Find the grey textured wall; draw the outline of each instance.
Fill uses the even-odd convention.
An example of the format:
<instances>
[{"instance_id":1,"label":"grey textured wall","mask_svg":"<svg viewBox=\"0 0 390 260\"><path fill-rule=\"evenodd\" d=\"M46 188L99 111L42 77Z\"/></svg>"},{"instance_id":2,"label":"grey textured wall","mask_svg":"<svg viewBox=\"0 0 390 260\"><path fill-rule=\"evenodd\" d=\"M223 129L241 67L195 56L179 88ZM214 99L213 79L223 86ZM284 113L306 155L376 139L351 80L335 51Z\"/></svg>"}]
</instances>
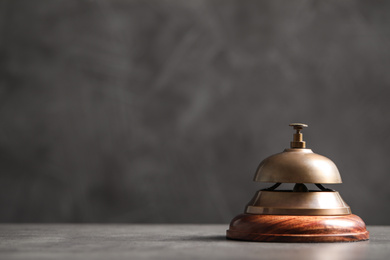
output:
<instances>
[{"instance_id":1,"label":"grey textured wall","mask_svg":"<svg viewBox=\"0 0 390 260\"><path fill-rule=\"evenodd\" d=\"M390 1L292 0L288 1L196 0L191 1L165 0L60 1L0 0L0 222L228 222L232 217L241 212L256 190L268 186L252 182L254 171L261 160L288 147L292 134L288 124L295 121L309 123L304 137L311 149L332 159L339 167L344 183L333 187L340 191L345 201L369 224L390 224L389 181L390 85Z\"/></svg>"}]
</instances>

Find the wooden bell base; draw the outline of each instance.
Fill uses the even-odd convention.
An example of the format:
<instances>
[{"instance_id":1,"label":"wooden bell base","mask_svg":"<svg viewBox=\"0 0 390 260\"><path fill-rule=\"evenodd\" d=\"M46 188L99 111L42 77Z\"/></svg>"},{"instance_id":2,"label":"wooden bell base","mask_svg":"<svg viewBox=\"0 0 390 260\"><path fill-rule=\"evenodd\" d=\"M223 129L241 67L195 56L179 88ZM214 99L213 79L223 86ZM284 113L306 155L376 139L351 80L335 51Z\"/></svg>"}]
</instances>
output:
<instances>
[{"instance_id":1,"label":"wooden bell base","mask_svg":"<svg viewBox=\"0 0 390 260\"><path fill-rule=\"evenodd\" d=\"M263 242L349 242L369 240L369 233L366 229L365 224L361 218L354 214L335 216L309 216L287 215L263 215L241 214L236 217L231 221L229 229L226 236L228 239Z\"/></svg>"}]
</instances>

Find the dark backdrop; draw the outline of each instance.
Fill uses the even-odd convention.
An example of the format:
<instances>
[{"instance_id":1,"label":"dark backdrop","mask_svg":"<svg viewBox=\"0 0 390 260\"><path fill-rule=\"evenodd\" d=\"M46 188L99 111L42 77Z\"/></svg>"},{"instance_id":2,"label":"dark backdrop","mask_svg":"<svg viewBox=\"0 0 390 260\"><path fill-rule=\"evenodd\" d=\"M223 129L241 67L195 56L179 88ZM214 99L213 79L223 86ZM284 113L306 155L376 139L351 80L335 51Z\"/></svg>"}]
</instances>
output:
<instances>
[{"instance_id":1,"label":"dark backdrop","mask_svg":"<svg viewBox=\"0 0 390 260\"><path fill-rule=\"evenodd\" d=\"M308 0L231 1L128 0L62 1L0 0L0 222L108 222L227 223L232 217L241 212L256 190L268 186L252 182L254 171L261 160L288 147L293 132L287 125L295 121L308 123L310 127L305 130L305 139L313 150L332 159L339 167L344 184L331 186L339 191L354 213L359 215L369 224L390 224L389 181L390 88L390 1Z\"/></svg>"}]
</instances>

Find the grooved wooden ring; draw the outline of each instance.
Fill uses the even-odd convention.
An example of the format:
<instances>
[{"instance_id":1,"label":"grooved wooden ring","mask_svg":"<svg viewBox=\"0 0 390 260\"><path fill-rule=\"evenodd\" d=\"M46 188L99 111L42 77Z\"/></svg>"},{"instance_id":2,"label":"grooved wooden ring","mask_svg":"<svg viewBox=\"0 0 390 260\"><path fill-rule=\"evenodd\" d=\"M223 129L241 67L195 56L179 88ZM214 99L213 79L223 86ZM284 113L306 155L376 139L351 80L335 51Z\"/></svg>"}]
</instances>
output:
<instances>
[{"instance_id":1,"label":"grooved wooden ring","mask_svg":"<svg viewBox=\"0 0 390 260\"><path fill-rule=\"evenodd\" d=\"M230 239L251 241L264 242L346 242L363 241L369 239L369 233L366 229L365 224L361 218L353 214L338 216L309 216L275 215L263 215L241 214L233 219L227 232L227 238Z\"/></svg>"}]
</instances>

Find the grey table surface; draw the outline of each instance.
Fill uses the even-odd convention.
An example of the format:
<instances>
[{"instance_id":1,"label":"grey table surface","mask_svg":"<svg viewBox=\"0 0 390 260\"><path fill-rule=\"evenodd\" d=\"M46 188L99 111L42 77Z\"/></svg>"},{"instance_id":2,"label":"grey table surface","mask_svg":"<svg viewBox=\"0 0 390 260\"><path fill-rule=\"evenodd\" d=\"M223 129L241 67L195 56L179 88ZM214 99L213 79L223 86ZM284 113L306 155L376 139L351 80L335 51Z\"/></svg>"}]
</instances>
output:
<instances>
[{"instance_id":1,"label":"grey table surface","mask_svg":"<svg viewBox=\"0 0 390 260\"><path fill-rule=\"evenodd\" d=\"M333 260L346 259L390 259L390 226L368 226L371 236L370 241L347 243L265 243L234 241L225 239L225 232L228 225L165 225L155 224L151 225L131 224L0 224L0 259L292 259L312 259L316 260L329 259Z\"/></svg>"}]
</instances>

